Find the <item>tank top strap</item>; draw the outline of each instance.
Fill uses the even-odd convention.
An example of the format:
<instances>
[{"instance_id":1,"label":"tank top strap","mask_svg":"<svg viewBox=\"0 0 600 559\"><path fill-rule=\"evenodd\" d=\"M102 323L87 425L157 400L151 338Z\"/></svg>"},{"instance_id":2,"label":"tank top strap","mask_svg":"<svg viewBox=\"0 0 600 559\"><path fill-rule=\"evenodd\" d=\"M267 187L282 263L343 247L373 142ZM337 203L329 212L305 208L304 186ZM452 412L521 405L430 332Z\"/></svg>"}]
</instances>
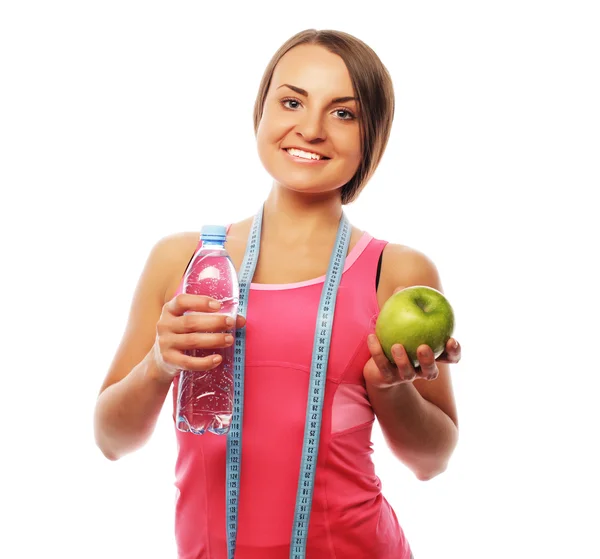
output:
<instances>
[{"instance_id":1,"label":"tank top strap","mask_svg":"<svg viewBox=\"0 0 600 559\"><path fill-rule=\"evenodd\" d=\"M375 281L379 263L383 250L388 243L387 241L380 240L373 237L367 233L362 236L365 242L361 239L356 248L362 249L356 254L355 259L348 271L349 275L352 277L352 281L366 282ZM359 248L360 243L365 245Z\"/></svg>"}]
</instances>

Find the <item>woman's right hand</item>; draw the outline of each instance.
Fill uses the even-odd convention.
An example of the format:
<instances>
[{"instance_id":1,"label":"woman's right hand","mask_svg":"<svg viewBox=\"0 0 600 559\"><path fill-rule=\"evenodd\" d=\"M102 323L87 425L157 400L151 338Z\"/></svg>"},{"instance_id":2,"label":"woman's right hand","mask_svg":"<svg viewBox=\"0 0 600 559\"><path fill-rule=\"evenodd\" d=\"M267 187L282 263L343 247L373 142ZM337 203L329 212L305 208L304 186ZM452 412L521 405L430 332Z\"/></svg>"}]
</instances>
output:
<instances>
[{"instance_id":1,"label":"woman's right hand","mask_svg":"<svg viewBox=\"0 0 600 559\"><path fill-rule=\"evenodd\" d=\"M181 370L206 371L216 367L221 361L222 357L216 353L205 357L193 357L185 353L195 349L216 349L232 346L236 340L229 332L234 328L242 328L247 321L239 314L235 326L232 318L219 312L221 302L206 296L181 293L164 305L160 318L156 326L156 338L153 349L153 357L159 370L160 377L166 381L171 381Z\"/></svg>"}]
</instances>

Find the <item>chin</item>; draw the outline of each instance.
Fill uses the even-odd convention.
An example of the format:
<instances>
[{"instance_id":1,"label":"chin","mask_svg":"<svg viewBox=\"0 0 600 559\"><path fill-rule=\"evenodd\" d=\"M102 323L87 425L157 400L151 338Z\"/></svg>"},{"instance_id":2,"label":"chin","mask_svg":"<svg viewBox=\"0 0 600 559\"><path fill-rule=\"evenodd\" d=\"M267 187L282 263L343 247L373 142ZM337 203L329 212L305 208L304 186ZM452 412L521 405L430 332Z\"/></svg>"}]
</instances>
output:
<instances>
[{"instance_id":1,"label":"chin","mask_svg":"<svg viewBox=\"0 0 600 559\"><path fill-rule=\"evenodd\" d=\"M337 189L333 188L328 188L322 185L313 185L302 183L297 184L292 182L276 179L274 179L276 185L280 188L287 190L292 191L299 194L303 194L315 196L316 195L323 195L327 194Z\"/></svg>"},{"instance_id":2,"label":"chin","mask_svg":"<svg viewBox=\"0 0 600 559\"><path fill-rule=\"evenodd\" d=\"M258 150L259 157L264 168L273 179L276 184L283 188L299 193L304 193L314 195L319 194L324 195L341 189L354 176L355 170L348 171L348 176L340 179L336 171L340 166L340 160L330 159L327 165L320 169L309 165L298 164L288 161L286 152L278 147L275 152L270 150L267 154L262 148Z\"/></svg>"}]
</instances>

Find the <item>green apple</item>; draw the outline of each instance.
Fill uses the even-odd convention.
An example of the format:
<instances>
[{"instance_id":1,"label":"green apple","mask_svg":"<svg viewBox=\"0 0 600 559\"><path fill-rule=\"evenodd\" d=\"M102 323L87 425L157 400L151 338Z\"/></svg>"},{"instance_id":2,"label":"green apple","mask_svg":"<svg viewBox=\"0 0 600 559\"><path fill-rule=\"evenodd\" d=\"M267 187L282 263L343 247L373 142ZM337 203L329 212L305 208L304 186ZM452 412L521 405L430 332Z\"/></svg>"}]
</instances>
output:
<instances>
[{"instance_id":1,"label":"green apple","mask_svg":"<svg viewBox=\"0 0 600 559\"><path fill-rule=\"evenodd\" d=\"M394 364L391 348L395 344L402 344L414 366L418 366L417 349L420 345L425 344L431 347L436 358L444 351L446 343L452 335L454 327L454 315L452 307L442 293L430 287L424 286L413 286L401 290L390 297L383 306L376 322L375 332L388 359Z\"/></svg>"}]
</instances>

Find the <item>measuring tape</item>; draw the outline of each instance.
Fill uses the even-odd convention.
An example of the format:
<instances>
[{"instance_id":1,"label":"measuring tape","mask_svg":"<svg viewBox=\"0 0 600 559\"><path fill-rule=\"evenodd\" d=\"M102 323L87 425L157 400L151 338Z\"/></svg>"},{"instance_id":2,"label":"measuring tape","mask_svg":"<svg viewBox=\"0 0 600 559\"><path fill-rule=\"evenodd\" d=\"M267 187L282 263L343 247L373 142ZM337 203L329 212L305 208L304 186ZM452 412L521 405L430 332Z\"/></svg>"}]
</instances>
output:
<instances>
[{"instance_id":1,"label":"measuring tape","mask_svg":"<svg viewBox=\"0 0 600 559\"><path fill-rule=\"evenodd\" d=\"M290 551L290 559L305 559L308 532L318 454L322 413L326 382L326 376L337 291L341 279L350 239L350 224L343 213L319 303L314 339L303 446ZM232 418L227 443L226 479L228 559L234 559L237 533L239 490L240 485L244 388L244 370L246 343L245 328L236 331L234 358L234 398ZM258 259L260 243L263 212L263 207L254 219L239 277L239 314L246 316L249 292Z\"/></svg>"}]
</instances>

